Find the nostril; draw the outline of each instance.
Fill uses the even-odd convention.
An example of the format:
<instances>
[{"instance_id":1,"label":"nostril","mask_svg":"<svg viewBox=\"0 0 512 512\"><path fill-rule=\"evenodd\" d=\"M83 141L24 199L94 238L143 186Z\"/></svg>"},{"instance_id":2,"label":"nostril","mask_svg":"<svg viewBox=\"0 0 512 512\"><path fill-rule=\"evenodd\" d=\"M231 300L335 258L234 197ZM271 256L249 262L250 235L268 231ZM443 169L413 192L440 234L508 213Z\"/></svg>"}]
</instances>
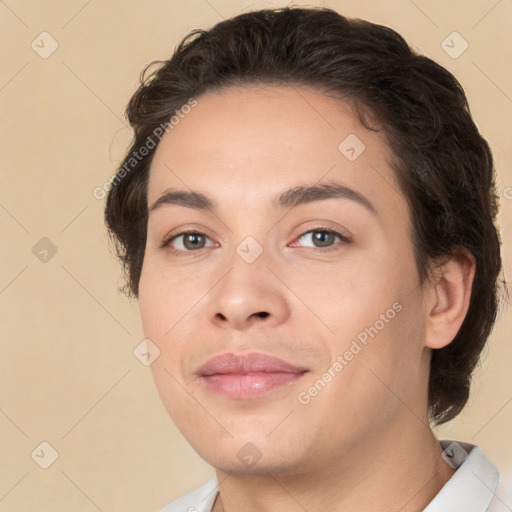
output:
<instances>
[{"instance_id":1,"label":"nostril","mask_svg":"<svg viewBox=\"0 0 512 512\"><path fill-rule=\"evenodd\" d=\"M265 318L270 315L269 314L268 312L261 312L257 313L257 317L258 316L261 318Z\"/></svg>"}]
</instances>

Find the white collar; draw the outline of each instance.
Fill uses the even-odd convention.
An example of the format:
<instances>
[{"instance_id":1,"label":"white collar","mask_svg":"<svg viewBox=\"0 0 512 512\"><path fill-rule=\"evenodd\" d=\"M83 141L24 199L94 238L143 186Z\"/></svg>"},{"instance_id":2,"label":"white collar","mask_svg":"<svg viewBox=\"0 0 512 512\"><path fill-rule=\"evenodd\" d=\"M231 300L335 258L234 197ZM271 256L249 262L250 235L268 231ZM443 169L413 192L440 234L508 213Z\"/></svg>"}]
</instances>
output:
<instances>
[{"instance_id":1,"label":"white collar","mask_svg":"<svg viewBox=\"0 0 512 512\"><path fill-rule=\"evenodd\" d=\"M499 479L499 473L497 469L486 457L479 447L468 443L448 440L440 441L443 451L443 458L457 470L439 492L431 503L422 512L451 512L460 510L466 512L487 512L493 500Z\"/></svg>"}]
</instances>

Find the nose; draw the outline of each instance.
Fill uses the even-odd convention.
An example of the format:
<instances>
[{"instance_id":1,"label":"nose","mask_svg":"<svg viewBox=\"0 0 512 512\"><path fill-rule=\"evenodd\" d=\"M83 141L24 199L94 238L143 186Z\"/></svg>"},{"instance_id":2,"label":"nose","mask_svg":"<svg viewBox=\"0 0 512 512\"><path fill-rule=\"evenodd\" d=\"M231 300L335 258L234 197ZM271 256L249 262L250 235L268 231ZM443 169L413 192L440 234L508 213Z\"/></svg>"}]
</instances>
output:
<instances>
[{"instance_id":1,"label":"nose","mask_svg":"<svg viewBox=\"0 0 512 512\"><path fill-rule=\"evenodd\" d=\"M224 276L213 289L210 295L209 312L212 323L221 328L229 328L242 331L252 326L260 325L270 327L276 326L286 321L290 313L286 287L281 280L274 276L275 272L269 269L272 265L264 251L254 262L248 263L235 252L226 267L228 269Z\"/></svg>"}]
</instances>

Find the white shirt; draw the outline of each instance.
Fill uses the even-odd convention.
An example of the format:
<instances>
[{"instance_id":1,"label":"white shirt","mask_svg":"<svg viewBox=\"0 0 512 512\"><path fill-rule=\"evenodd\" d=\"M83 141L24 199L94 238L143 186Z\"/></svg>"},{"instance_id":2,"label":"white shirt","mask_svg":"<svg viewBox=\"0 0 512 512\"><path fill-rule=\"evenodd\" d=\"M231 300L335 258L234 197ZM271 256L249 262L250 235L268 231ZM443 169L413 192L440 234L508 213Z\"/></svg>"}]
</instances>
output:
<instances>
[{"instance_id":1,"label":"white shirt","mask_svg":"<svg viewBox=\"0 0 512 512\"><path fill-rule=\"evenodd\" d=\"M512 512L512 503L507 503L496 492L500 475L496 467L488 460L479 447L468 443L446 440L440 442L443 449L443 459L457 470L423 512ZM218 492L218 482L216 476L198 488L172 502L157 512L210 512Z\"/></svg>"}]
</instances>

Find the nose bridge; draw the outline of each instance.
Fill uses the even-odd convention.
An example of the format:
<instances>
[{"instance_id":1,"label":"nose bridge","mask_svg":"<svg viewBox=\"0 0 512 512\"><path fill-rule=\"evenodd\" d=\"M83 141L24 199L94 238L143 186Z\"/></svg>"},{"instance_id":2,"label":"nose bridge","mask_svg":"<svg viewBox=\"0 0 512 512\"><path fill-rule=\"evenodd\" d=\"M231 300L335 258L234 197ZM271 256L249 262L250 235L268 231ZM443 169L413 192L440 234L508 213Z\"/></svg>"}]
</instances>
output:
<instances>
[{"instance_id":1,"label":"nose bridge","mask_svg":"<svg viewBox=\"0 0 512 512\"><path fill-rule=\"evenodd\" d=\"M264 247L262 243L258 242L254 236L246 236L239 244L234 247L227 261L227 267L230 269L224 280L224 291L226 298L230 297L234 300L239 302L243 300L248 303L250 298L255 299L261 294L265 294L268 296L274 287L270 280L271 274L267 267L271 265L268 248Z\"/></svg>"},{"instance_id":2,"label":"nose bridge","mask_svg":"<svg viewBox=\"0 0 512 512\"><path fill-rule=\"evenodd\" d=\"M235 251L236 255L248 265L251 265L260 259L260 262L257 266L261 265L262 260L264 263L268 258L268 245L262 239L261 243L253 236L247 236L236 246ZM266 247L264 250L264 243ZM262 236L261 234L260 241ZM235 261L237 261L235 257Z\"/></svg>"},{"instance_id":3,"label":"nose bridge","mask_svg":"<svg viewBox=\"0 0 512 512\"><path fill-rule=\"evenodd\" d=\"M233 269L230 273L237 271L244 275L250 276L255 272L261 275L266 272L269 272L265 265L271 265L271 244L276 241L273 236L273 231L269 229L264 217L261 211L259 217L257 211L244 207L244 204L252 204L249 200L239 204L237 219L233 219L230 223L230 236L232 244L229 245L232 249L228 257L227 265Z\"/></svg>"}]
</instances>

